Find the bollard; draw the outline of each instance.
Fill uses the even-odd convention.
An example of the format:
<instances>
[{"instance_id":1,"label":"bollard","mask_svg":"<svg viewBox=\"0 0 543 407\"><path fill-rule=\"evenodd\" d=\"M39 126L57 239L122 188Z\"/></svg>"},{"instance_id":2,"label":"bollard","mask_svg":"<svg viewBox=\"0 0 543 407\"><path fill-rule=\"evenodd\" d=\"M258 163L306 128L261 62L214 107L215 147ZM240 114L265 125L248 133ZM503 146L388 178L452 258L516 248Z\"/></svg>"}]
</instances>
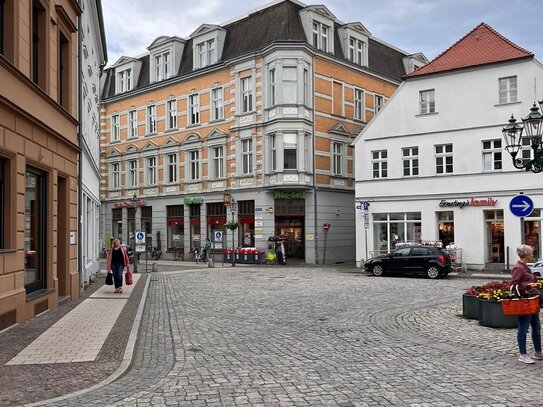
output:
<instances>
[{"instance_id":1,"label":"bollard","mask_svg":"<svg viewBox=\"0 0 543 407\"><path fill-rule=\"evenodd\" d=\"M152 268L152 272L156 272L158 271L158 267L157 263L153 263Z\"/></svg>"}]
</instances>

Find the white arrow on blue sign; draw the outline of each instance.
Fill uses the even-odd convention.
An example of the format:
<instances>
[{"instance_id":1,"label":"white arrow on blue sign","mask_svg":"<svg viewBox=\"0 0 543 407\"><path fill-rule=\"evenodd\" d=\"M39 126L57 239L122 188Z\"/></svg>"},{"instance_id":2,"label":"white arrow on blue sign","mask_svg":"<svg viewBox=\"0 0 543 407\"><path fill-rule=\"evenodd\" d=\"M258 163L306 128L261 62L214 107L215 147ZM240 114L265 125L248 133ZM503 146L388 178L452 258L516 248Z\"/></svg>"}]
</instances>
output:
<instances>
[{"instance_id":1,"label":"white arrow on blue sign","mask_svg":"<svg viewBox=\"0 0 543 407\"><path fill-rule=\"evenodd\" d=\"M512 198L509 206L512 214L518 217L526 217L530 215L534 209L534 205L532 199L525 195L521 194Z\"/></svg>"}]
</instances>

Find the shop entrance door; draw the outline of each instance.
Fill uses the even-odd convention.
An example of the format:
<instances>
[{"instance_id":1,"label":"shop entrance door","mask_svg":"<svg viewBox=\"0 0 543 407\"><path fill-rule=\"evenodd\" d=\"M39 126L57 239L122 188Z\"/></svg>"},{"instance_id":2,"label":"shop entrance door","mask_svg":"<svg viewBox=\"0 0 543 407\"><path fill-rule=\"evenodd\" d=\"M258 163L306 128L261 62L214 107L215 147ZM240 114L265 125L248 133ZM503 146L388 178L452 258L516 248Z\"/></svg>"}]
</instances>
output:
<instances>
[{"instance_id":1,"label":"shop entrance door","mask_svg":"<svg viewBox=\"0 0 543 407\"><path fill-rule=\"evenodd\" d=\"M285 238L285 252L287 257L302 259L305 259L305 250L303 238L304 228L304 218L294 217L276 217L275 222L275 231L276 235Z\"/></svg>"},{"instance_id":2,"label":"shop entrance door","mask_svg":"<svg viewBox=\"0 0 543 407\"><path fill-rule=\"evenodd\" d=\"M503 221L487 221L487 263L504 263L505 261L504 232L504 225Z\"/></svg>"}]
</instances>

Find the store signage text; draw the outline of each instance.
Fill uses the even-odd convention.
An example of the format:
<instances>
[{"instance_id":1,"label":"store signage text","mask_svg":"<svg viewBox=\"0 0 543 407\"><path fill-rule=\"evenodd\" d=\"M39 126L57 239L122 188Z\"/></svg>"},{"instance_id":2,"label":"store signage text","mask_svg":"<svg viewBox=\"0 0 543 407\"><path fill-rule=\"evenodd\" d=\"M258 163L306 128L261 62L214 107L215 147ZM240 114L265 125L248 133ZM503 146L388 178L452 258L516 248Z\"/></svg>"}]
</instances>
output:
<instances>
[{"instance_id":1,"label":"store signage text","mask_svg":"<svg viewBox=\"0 0 543 407\"><path fill-rule=\"evenodd\" d=\"M116 202L114 203L114 207L118 208L121 207L129 207L142 206L146 206L145 201L140 200L138 201L126 201Z\"/></svg>"},{"instance_id":2,"label":"store signage text","mask_svg":"<svg viewBox=\"0 0 543 407\"><path fill-rule=\"evenodd\" d=\"M469 206L496 206L497 200L490 197L482 199L476 199L472 198L465 200L446 200L444 199L440 201L439 206L442 207L456 207L463 208Z\"/></svg>"},{"instance_id":3,"label":"store signage text","mask_svg":"<svg viewBox=\"0 0 543 407\"><path fill-rule=\"evenodd\" d=\"M305 192L303 191L296 192L292 192L276 191L274 197L276 199L305 199Z\"/></svg>"},{"instance_id":4,"label":"store signage text","mask_svg":"<svg viewBox=\"0 0 543 407\"><path fill-rule=\"evenodd\" d=\"M203 198L201 197L185 197L184 200L184 204L188 205L193 204L202 204L203 202Z\"/></svg>"}]
</instances>

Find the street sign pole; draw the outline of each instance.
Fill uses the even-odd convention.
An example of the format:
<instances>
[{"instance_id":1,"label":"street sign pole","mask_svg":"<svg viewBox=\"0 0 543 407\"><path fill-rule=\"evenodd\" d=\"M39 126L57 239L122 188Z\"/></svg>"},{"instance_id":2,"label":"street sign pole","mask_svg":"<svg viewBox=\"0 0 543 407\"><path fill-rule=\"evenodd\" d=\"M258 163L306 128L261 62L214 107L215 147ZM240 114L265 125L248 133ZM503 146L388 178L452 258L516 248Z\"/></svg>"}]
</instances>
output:
<instances>
[{"instance_id":1,"label":"street sign pole","mask_svg":"<svg viewBox=\"0 0 543 407\"><path fill-rule=\"evenodd\" d=\"M327 234L330 227L330 225L329 223L325 223L324 225L323 223L323 229L325 234L324 241L324 247L323 262L323 266L325 263L326 256L327 238Z\"/></svg>"}]
</instances>

